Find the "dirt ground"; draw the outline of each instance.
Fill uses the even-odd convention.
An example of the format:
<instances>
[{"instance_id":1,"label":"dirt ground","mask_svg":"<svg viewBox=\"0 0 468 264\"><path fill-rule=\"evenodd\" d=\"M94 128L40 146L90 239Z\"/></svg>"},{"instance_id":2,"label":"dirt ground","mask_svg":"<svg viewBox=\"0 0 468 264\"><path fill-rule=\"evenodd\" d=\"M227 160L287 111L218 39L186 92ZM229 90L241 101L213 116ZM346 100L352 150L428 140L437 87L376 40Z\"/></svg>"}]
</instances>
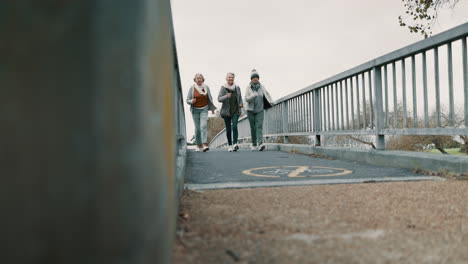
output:
<instances>
[{"instance_id":1,"label":"dirt ground","mask_svg":"<svg viewBox=\"0 0 468 264\"><path fill-rule=\"evenodd\" d=\"M442 181L352 184L346 185L327 185L200 191L186 191L182 197L177 240L174 249L174 263L468 263L468 180L447 180Z\"/></svg>"}]
</instances>

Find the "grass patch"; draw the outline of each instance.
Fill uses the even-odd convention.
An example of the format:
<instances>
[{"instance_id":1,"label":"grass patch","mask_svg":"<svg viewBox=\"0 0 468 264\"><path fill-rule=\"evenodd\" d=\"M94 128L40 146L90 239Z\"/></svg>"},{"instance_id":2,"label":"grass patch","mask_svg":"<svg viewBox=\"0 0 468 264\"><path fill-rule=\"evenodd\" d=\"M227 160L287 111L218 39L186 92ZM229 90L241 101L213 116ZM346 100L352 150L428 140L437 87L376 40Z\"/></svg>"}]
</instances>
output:
<instances>
[{"instance_id":1,"label":"grass patch","mask_svg":"<svg viewBox=\"0 0 468 264\"><path fill-rule=\"evenodd\" d=\"M448 148L450 149L445 149L446 152L453 155L467 155L464 153L460 152L460 148ZM430 153L441 154L442 154L439 150L435 149L434 149L430 151Z\"/></svg>"}]
</instances>

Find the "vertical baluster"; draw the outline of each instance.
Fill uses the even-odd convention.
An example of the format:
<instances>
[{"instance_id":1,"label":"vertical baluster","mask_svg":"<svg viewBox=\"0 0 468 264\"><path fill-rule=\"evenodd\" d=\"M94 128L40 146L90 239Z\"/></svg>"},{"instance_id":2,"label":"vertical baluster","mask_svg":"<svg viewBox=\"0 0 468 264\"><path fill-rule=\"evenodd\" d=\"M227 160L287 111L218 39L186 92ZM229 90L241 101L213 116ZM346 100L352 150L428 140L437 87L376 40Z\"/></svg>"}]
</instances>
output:
<instances>
[{"instance_id":1,"label":"vertical baluster","mask_svg":"<svg viewBox=\"0 0 468 264\"><path fill-rule=\"evenodd\" d=\"M293 123L292 116L292 99L288 100L288 101L286 114L287 112L287 114L288 119L287 117L288 122L287 123L287 128L288 126L287 132L292 132L292 121Z\"/></svg>"},{"instance_id":2,"label":"vertical baluster","mask_svg":"<svg viewBox=\"0 0 468 264\"><path fill-rule=\"evenodd\" d=\"M373 89L371 72L370 70L368 73L369 92L369 107L370 115L369 113L370 123L370 128L374 128L374 114L373 97Z\"/></svg>"},{"instance_id":3,"label":"vertical baluster","mask_svg":"<svg viewBox=\"0 0 468 264\"><path fill-rule=\"evenodd\" d=\"M301 104L300 103L300 96L298 96L297 98L296 96L296 101L297 105L296 110L296 132L300 132L301 125L300 114L301 114L300 111Z\"/></svg>"},{"instance_id":4,"label":"vertical baluster","mask_svg":"<svg viewBox=\"0 0 468 264\"><path fill-rule=\"evenodd\" d=\"M305 107L306 115L306 127L305 131L308 132L310 131L310 122L311 118L309 113L310 109L310 92L309 92L305 94L305 99L306 109Z\"/></svg>"},{"instance_id":5,"label":"vertical baluster","mask_svg":"<svg viewBox=\"0 0 468 264\"><path fill-rule=\"evenodd\" d=\"M327 122L326 109L326 87L323 87L320 92L321 98L321 102L320 100L321 106L321 112L322 122L321 131L326 131L327 129L327 125L326 127Z\"/></svg>"},{"instance_id":6,"label":"vertical baluster","mask_svg":"<svg viewBox=\"0 0 468 264\"><path fill-rule=\"evenodd\" d=\"M291 103L291 125L292 127L291 132L295 132L295 98L292 98L291 101L292 105Z\"/></svg>"},{"instance_id":7,"label":"vertical baluster","mask_svg":"<svg viewBox=\"0 0 468 264\"><path fill-rule=\"evenodd\" d=\"M346 112L345 110L346 118L347 130L351 129L350 128L349 123L349 102L350 98L348 96L348 79L346 79L344 80L345 88L345 98Z\"/></svg>"},{"instance_id":8,"label":"vertical baluster","mask_svg":"<svg viewBox=\"0 0 468 264\"><path fill-rule=\"evenodd\" d=\"M284 103L282 103L278 105L277 112L277 129L276 133L278 134L282 132L282 128L281 127L282 123L281 122L282 114Z\"/></svg>"},{"instance_id":9,"label":"vertical baluster","mask_svg":"<svg viewBox=\"0 0 468 264\"><path fill-rule=\"evenodd\" d=\"M335 83L334 86L334 91L335 109L335 119L334 128L335 130L339 130L339 112L338 95L338 83Z\"/></svg>"},{"instance_id":10,"label":"vertical baluster","mask_svg":"<svg viewBox=\"0 0 468 264\"><path fill-rule=\"evenodd\" d=\"M403 110L403 128L407 128L407 111L406 84L406 73L405 60L404 57L401 61L402 71L402 92Z\"/></svg>"},{"instance_id":11,"label":"vertical baluster","mask_svg":"<svg viewBox=\"0 0 468 264\"><path fill-rule=\"evenodd\" d=\"M413 127L416 128L418 127L417 107L417 101L416 82L416 70L415 55L413 55L411 56L412 68L412 83L413 109Z\"/></svg>"},{"instance_id":12,"label":"vertical baluster","mask_svg":"<svg viewBox=\"0 0 468 264\"><path fill-rule=\"evenodd\" d=\"M422 54L422 58L423 76L423 84L424 104L424 122L425 126L423 127L427 128L429 127L429 123L428 104L428 98L427 75L427 65L426 56L426 52L425 50Z\"/></svg>"},{"instance_id":13,"label":"vertical baluster","mask_svg":"<svg viewBox=\"0 0 468 264\"><path fill-rule=\"evenodd\" d=\"M301 107L302 109L301 100L301 96L298 96L297 99L298 108L297 109L297 132L301 132L301 125L302 127L301 120Z\"/></svg>"},{"instance_id":14,"label":"vertical baluster","mask_svg":"<svg viewBox=\"0 0 468 264\"><path fill-rule=\"evenodd\" d=\"M330 86L330 90L331 98L330 96L331 106L331 129L334 130L335 130L335 114L334 107L335 109L334 100L334 84L331 84Z\"/></svg>"},{"instance_id":15,"label":"vertical baluster","mask_svg":"<svg viewBox=\"0 0 468 264\"><path fill-rule=\"evenodd\" d=\"M300 103L299 97L297 97L295 98L296 104L296 123L295 121L296 127L296 132L300 132Z\"/></svg>"},{"instance_id":16,"label":"vertical baluster","mask_svg":"<svg viewBox=\"0 0 468 264\"><path fill-rule=\"evenodd\" d=\"M301 128L301 132L303 132L305 131L304 127L305 123L305 104L304 102L305 94L304 94L300 96L301 105L300 112L300 116L301 116L300 120Z\"/></svg>"},{"instance_id":17,"label":"vertical baluster","mask_svg":"<svg viewBox=\"0 0 468 264\"><path fill-rule=\"evenodd\" d=\"M355 127L354 104L354 95L353 81L353 77L351 77L350 80L350 90L351 110L351 114L352 128L354 131Z\"/></svg>"},{"instance_id":18,"label":"vertical baluster","mask_svg":"<svg viewBox=\"0 0 468 264\"><path fill-rule=\"evenodd\" d=\"M322 130L322 120L323 120L321 108L321 88L317 88L315 92L315 97L314 97L316 104L316 108L315 106L316 112L316 116L315 114L316 119L314 123L315 123L316 127L316 132L318 132Z\"/></svg>"},{"instance_id":19,"label":"vertical baluster","mask_svg":"<svg viewBox=\"0 0 468 264\"><path fill-rule=\"evenodd\" d=\"M296 120L295 125L296 123L296 131L294 132L300 132L300 98L298 97L295 98L296 104L296 113L295 111Z\"/></svg>"},{"instance_id":20,"label":"vertical baluster","mask_svg":"<svg viewBox=\"0 0 468 264\"><path fill-rule=\"evenodd\" d=\"M321 131L321 115L320 111L321 107L320 104L320 100L321 88L319 88L314 90L313 89L314 115L314 120L315 140L315 145L318 146L320 145L320 136L319 131Z\"/></svg>"},{"instance_id":21,"label":"vertical baluster","mask_svg":"<svg viewBox=\"0 0 468 264\"><path fill-rule=\"evenodd\" d=\"M450 121L450 125L452 128L455 124L454 112L454 105L453 84L453 70L452 49L452 44L450 41L447 45L448 69L449 93L449 105L450 111L449 115Z\"/></svg>"},{"instance_id":22,"label":"vertical baluster","mask_svg":"<svg viewBox=\"0 0 468 264\"><path fill-rule=\"evenodd\" d=\"M308 102L307 93L306 93L302 96L304 96L304 125L303 123L304 128L304 132L307 132L308 128L308 124L309 120L308 115Z\"/></svg>"},{"instance_id":23,"label":"vertical baluster","mask_svg":"<svg viewBox=\"0 0 468 264\"><path fill-rule=\"evenodd\" d=\"M291 132L297 132L297 98L293 98L293 110L294 108L293 113L293 131Z\"/></svg>"},{"instance_id":24,"label":"vertical baluster","mask_svg":"<svg viewBox=\"0 0 468 264\"><path fill-rule=\"evenodd\" d=\"M281 122L282 128L281 126L281 131L283 135L287 135L289 131L289 107L290 101L286 100L281 104L281 117L282 124ZM283 136L284 142L286 145L288 142L288 138L287 136Z\"/></svg>"},{"instance_id":25,"label":"vertical baluster","mask_svg":"<svg viewBox=\"0 0 468 264\"><path fill-rule=\"evenodd\" d=\"M356 75L356 95L357 101L356 99L357 105L357 128L358 130L361 129L360 118L360 103L359 86L359 75Z\"/></svg>"},{"instance_id":26,"label":"vertical baluster","mask_svg":"<svg viewBox=\"0 0 468 264\"><path fill-rule=\"evenodd\" d=\"M326 87L327 93L327 131L330 131L331 127L331 117L330 112L331 114L330 105L330 86L328 86Z\"/></svg>"},{"instance_id":27,"label":"vertical baluster","mask_svg":"<svg viewBox=\"0 0 468 264\"><path fill-rule=\"evenodd\" d=\"M389 128L390 126L389 113L389 106L388 89L388 67L387 63L384 67L385 86L385 112L386 128Z\"/></svg>"},{"instance_id":28,"label":"vertical baluster","mask_svg":"<svg viewBox=\"0 0 468 264\"><path fill-rule=\"evenodd\" d=\"M271 116L270 133L271 134L275 134L276 126L276 109L277 108L273 107L271 109L270 107Z\"/></svg>"},{"instance_id":29,"label":"vertical baluster","mask_svg":"<svg viewBox=\"0 0 468 264\"><path fill-rule=\"evenodd\" d=\"M343 106L344 108L343 99L343 83L342 85L343 80L342 80L339 82L340 86L340 101L341 117L341 128L339 129L343 130L345 129L344 124L344 110Z\"/></svg>"},{"instance_id":30,"label":"vertical baluster","mask_svg":"<svg viewBox=\"0 0 468 264\"><path fill-rule=\"evenodd\" d=\"M464 93L464 121L465 127L468 127L468 69L467 48L467 39L463 37L462 42L462 51L463 69L463 73Z\"/></svg>"},{"instance_id":31,"label":"vertical baluster","mask_svg":"<svg viewBox=\"0 0 468 264\"><path fill-rule=\"evenodd\" d=\"M306 97L306 101L307 109L306 108L307 114L307 122L306 131L309 132L311 131L311 116L310 111L311 107L310 96L311 92L308 92Z\"/></svg>"},{"instance_id":32,"label":"vertical baluster","mask_svg":"<svg viewBox=\"0 0 468 264\"><path fill-rule=\"evenodd\" d=\"M434 50L434 61L435 73L434 71L435 79L435 83L436 103L436 108L437 122L437 126L440 127L441 127L441 121L440 116L441 118L440 111L440 83L439 68L439 64L438 47L435 47Z\"/></svg>"},{"instance_id":33,"label":"vertical baluster","mask_svg":"<svg viewBox=\"0 0 468 264\"><path fill-rule=\"evenodd\" d=\"M302 118L301 122L302 128L302 132L306 132L307 117L306 112L306 107L307 107L305 102L306 96L306 94L302 94L304 95L301 95L302 107L301 112Z\"/></svg>"},{"instance_id":34,"label":"vertical baluster","mask_svg":"<svg viewBox=\"0 0 468 264\"><path fill-rule=\"evenodd\" d=\"M307 94L303 94L302 97L303 108L302 109L302 114L303 118L302 123L302 132L306 132L307 130L307 119L306 110L307 106L306 101Z\"/></svg>"},{"instance_id":35,"label":"vertical baluster","mask_svg":"<svg viewBox=\"0 0 468 264\"><path fill-rule=\"evenodd\" d=\"M362 93L363 111L363 129L366 129L367 127L367 113L366 115L367 109L366 94L365 89L366 91L365 80L365 73L362 73L361 77L362 83Z\"/></svg>"},{"instance_id":36,"label":"vertical baluster","mask_svg":"<svg viewBox=\"0 0 468 264\"><path fill-rule=\"evenodd\" d=\"M304 113L303 108L304 108L303 101L303 95L301 95L298 97L299 101L299 106L300 104L299 113L299 132L303 132L304 117Z\"/></svg>"},{"instance_id":37,"label":"vertical baluster","mask_svg":"<svg viewBox=\"0 0 468 264\"><path fill-rule=\"evenodd\" d=\"M287 101L284 101L284 102L280 104L279 117L282 120L279 122L279 126L278 129L279 127L278 133L283 133L284 131L283 123L284 121L283 119L284 117L282 113L286 111L285 108Z\"/></svg>"},{"instance_id":38,"label":"vertical baluster","mask_svg":"<svg viewBox=\"0 0 468 264\"><path fill-rule=\"evenodd\" d=\"M275 134L278 133L278 108L279 106L277 105L272 108L273 110L273 132L271 133Z\"/></svg>"},{"instance_id":39,"label":"vertical baluster","mask_svg":"<svg viewBox=\"0 0 468 264\"><path fill-rule=\"evenodd\" d=\"M398 113L397 98L397 94L396 75L396 63L394 62L392 62L392 67L393 73L392 71L393 79L393 90L394 108L394 122L393 126L394 128L398 128Z\"/></svg>"},{"instance_id":40,"label":"vertical baluster","mask_svg":"<svg viewBox=\"0 0 468 264\"><path fill-rule=\"evenodd\" d=\"M314 93L312 90L309 94L310 108L309 107L310 117L310 132L315 131L313 124L315 123L315 104L316 102L314 100Z\"/></svg>"}]
</instances>

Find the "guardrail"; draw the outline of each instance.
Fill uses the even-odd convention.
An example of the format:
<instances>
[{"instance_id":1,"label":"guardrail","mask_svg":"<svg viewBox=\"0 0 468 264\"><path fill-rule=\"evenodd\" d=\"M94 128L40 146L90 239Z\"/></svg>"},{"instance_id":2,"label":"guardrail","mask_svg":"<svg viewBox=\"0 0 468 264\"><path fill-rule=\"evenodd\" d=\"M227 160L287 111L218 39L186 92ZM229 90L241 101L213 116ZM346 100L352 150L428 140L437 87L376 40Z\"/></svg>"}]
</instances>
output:
<instances>
[{"instance_id":1,"label":"guardrail","mask_svg":"<svg viewBox=\"0 0 468 264\"><path fill-rule=\"evenodd\" d=\"M276 101L276 105L265 112L264 137L282 136L287 144L288 136L311 135L315 136L315 144L319 147L321 135L376 135L376 149L385 149L385 135L468 135L468 82L467 49L468 22L452 29L377 58L288 95ZM454 46L459 47L456 60L462 66L456 67L459 78L459 91L463 91L462 107L463 111L461 118L456 118L454 86ZM248 119L244 118L239 121L239 139L244 140L250 138ZM224 129L210 142L210 146L219 147L226 144ZM443 113L442 92L448 95L448 114ZM446 79L447 85L441 86L441 79ZM441 67L444 63L447 68L443 73ZM440 57L446 58L446 63L441 62ZM433 112L428 112L432 105Z\"/></svg>"}]
</instances>

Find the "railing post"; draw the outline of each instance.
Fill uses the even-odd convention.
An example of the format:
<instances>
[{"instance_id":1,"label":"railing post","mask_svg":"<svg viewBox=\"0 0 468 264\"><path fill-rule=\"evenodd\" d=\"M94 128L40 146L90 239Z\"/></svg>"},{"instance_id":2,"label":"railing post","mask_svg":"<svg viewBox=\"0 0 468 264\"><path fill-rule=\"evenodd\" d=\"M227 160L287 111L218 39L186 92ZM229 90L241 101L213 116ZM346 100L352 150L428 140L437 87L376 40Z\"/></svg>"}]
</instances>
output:
<instances>
[{"instance_id":1,"label":"railing post","mask_svg":"<svg viewBox=\"0 0 468 264\"><path fill-rule=\"evenodd\" d=\"M382 93L381 66L377 66L373 68L374 76L374 80L375 98L374 103L375 101L376 127L376 148L379 150L385 150L385 142L384 135L380 133L384 126L383 100Z\"/></svg>"},{"instance_id":2,"label":"railing post","mask_svg":"<svg viewBox=\"0 0 468 264\"><path fill-rule=\"evenodd\" d=\"M315 137L315 146L320 146L321 144L321 137L319 133L320 130L321 132L321 121L320 116L321 118L320 111L320 101L319 90L317 89L315 90L313 90L313 96L314 118L313 118Z\"/></svg>"},{"instance_id":3,"label":"railing post","mask_svg":"<svg viewBox=\"0 0 468 264\"><path fill-rule=\"evenodd\" d=\"M287 100L283 102L282 113L282 119L281 117L282 123L282 132L283 134L287 134L289 132L288 125L288 102ZM288 136L286 135L284 135L284 143L287 144L288 142Z\"/></svg>"}]
</instances>

